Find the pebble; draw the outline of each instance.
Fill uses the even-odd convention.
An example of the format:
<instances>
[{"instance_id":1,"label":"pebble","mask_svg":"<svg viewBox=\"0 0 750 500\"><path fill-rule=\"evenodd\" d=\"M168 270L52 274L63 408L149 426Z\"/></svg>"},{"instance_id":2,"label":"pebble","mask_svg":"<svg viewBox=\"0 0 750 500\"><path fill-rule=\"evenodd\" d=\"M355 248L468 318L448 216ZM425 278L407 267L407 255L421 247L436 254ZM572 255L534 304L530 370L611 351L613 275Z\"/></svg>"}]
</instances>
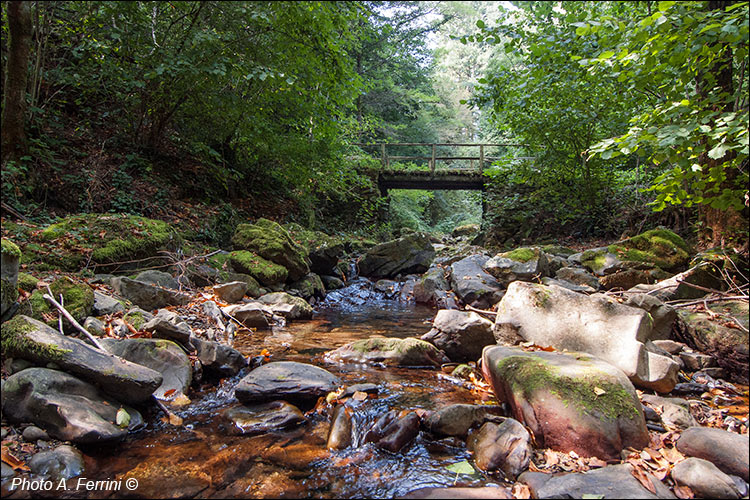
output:
<instances>
[{"instance_id":1,"label":"pebble","mask_svg":"<svg viewBox=\"0 0 750 500\"><path fill-rule=\"evenodd\" d=\"M25 428L22 434L24 440L31 442L41 440L48 441L50 438L47 432L38 427L32 425Z\"/></svg>"}]
</instances>

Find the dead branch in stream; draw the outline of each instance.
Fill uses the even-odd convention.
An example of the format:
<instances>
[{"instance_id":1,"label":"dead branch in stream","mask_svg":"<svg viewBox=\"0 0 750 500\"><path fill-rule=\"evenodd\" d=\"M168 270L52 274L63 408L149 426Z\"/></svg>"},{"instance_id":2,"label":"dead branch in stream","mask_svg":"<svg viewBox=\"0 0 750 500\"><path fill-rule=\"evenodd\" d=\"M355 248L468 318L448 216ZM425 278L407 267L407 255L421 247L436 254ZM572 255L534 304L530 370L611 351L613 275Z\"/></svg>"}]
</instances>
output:
<instances>
[{"instance_id":1,"label":"dead branch in stream","mask_svg":"<svg viewBox=\"0 0 750 500\"><path fill-rule=\"evenodd\" d=\"M61 315L63 315L73 326L87 337L96 347L98 349L106 353L108 351L102 347L98 340L94 337L74 319L70 313L59 303L54 298L49 285L47 285L48 294L43 294L43 298L44 298L57 308Z\"/></svg>"}]
</instances>

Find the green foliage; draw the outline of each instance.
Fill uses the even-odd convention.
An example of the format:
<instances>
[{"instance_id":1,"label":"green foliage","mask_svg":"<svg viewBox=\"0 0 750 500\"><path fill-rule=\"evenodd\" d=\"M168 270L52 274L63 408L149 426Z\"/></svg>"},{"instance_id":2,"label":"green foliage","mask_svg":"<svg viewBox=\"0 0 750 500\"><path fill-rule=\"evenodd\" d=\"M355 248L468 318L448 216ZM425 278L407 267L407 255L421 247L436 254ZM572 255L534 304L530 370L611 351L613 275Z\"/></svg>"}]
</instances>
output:
<instances>
[{"instance_id":1,"label":"green foliage","mask_svg":"<svg viewBox=\"0 0 750 500\"><path fill-rule=\"evenodd\" d=\"M747 83L748 37L748 2L742 2L711 10L702 2L664 2L657 3L656 12L628 17L604 16L578 23L576 33L580 39L596 43L603 49L595 56L577 55L578 63L596 77L615 83L624 91L640 94L645 102L642 111L633 113L627 131L598 142L589 150L600 158L610 158L642 151L655 163L663 166L663 173L656 179L651 189L656 193L654 208L661 211L667 204L704 205L717 209L742 209L748 182L748 87Z\"/></svg>"}]
</instances>

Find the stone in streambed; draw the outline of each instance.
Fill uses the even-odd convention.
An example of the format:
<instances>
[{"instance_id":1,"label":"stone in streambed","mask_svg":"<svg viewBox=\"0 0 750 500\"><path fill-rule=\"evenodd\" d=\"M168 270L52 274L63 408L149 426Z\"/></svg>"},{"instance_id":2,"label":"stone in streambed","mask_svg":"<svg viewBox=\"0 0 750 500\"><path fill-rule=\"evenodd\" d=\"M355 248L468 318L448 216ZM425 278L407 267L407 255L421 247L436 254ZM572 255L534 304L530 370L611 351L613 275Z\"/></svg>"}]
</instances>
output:
<instances>
[{"instance_id":1,"label":"stone in streambed","mask_svg":"<svg viewBox=\"0 0 750 500\"><path fill-rule=\"evenodd\" d=\"M206 372L215 374L222 377L228 377L236 375L241 370L247 366L247 360L239 351L235 349L217 342L204 340L193 337L191 343L197 352L198 358L202 367Z\"/></svg>"},{"instance_id":2,"label":"stone in streambed","mask_svg":"<svg viewBox=\"0 0 750 500\"><path fill-rule=\"evenodd\" d=\"M396 338L371 338L352 342L326 354L325 359L330 362L381 363L399 366L431 366L438 367L442 364L449 362L448 358L433 345L422 340L411 338L402 339Z\"/></svg>"},{"instance_id":3,"label":"stone in streambed","mask_svg":"<svg viewBox=\"0 0 750 500\"><path fill-rule=\"evenodd\" d=\"M159 399L171 399L171 396L165 396L165 393L176 394L186 394L192 380L192 368L190 360L183 350L175 343L169 340L140 338L126 339L116 339L109 338L99 340L103 347L113 354L132 362L149 368L158 372L162 375L162 383L152 394Z\"/></svg>"},{"instance_id":4,"label":"stone in streambed","mask_svg":"<svg viewBox=\"0 0 750 500\"><path fill-rule=\"evenodd\" d=\"M480 469L486 471L502 470L507 478L514 479L528 468L532 453L531 436L522 424L513 419L506 419L500 424L489 422L484 423L480 429L472 433L467 443L468 449L473 453L476 466Z\"/></svg>"},{"instance_id":5,"label":"stone in streambed","mask_svg":"<svg viewBox=\"0 0 750 500\"><path fill-rule=\"evenodd\" d=\"M333 450L341 450L350 446L353 438L352 433L352 419L350 414L345 405L338 405L335 409L333 413L332 421L327 440L327 448Z\"/></svg>"},{"instance_id":6,"label":"stone in streambed","mask_svg":"<svg viewBox=\"0 0 750 500\"><path fill-rule=\"evenodd\" d=\"M470 312L454 310L440 310L435 317L432 330L420 338L431 343L444 352L453 361L474 361L481 357L483 346L497 344L493 332L493 323L474 312Z\"/></svg>"},{"instance_id":7,"label":"stone in streambed","mask_svg":"<svg viewBox=\"0 0 750 500\"><path fill-rule=\"evenodd\" d=\"M241 380L235 388L235 395L239 401L248 404L255 404L278 400L286 400L299 405L309 407L315 404L319 397L324 397L330 392L334 391L341 385L341 381L328 371L313 365L289 361L267 363L252 371Z\"/></svg>"},{"instance_id":8,"label":"stone in streambed","mask_svg":"<svg viewBox=\"0 0 750 500\"><path fill-rule=\"evenodd\" d=\"M501 300L504 293L503 288L500 283L483 269L483 266L490 258L480 254L476 254L464 258L451 265L450 282L453 290L458 298L464 303L483 309L487 309Z\"/></svg>"},{"instance_id":9,"label":"stone in streambed","mask_svg":"<svg viewBox=\"0 0 750 500\"><path fill-rule=\"evenodd\" d=\"M676 484L689 487L699 498L732 499L740 498L740 495L734 482L731 477L724 473L709 461L694 457L690 457L675 465L671 471L671 475Z\"/></svg>"},{"instance_id":10,"label":"stone in streambed","mask_svg":"<svg viewBox=\"0 0 750 500\"><path fill-rule=\"evenodd\" d=\"M111 285L119 295L129 300L138 306L149 311L171 305L184 305L188 303L190 299L189 295L178 291L158 286L153 284L124 277L116 277L111 279Z\"/></svg>"},{"instance_id":11,"label":"stone in streambed","mask_svg":"<svg viewBox=\"0 0 750 500\"><path fill-rule=\"evenodd\" d=\"M26 359L41 365L53 362L62 369L91 381L108 393L127 403L132 404L147 401L162 382L162 376L156 371L94 348L81 340L61 335L53 329L41 322L25 316L18 316L2 325L2 342L3 354L10 357Z\"/></svg>"},{"instance_id":12,"label":"stone in streambed","mask_svg":"<svg viewBox=\"0 0 750 500\"><path fill-rule=\"evenodd\" d=\"M627 447L641 448L647 445L649 439L641 404L631 383L619 369L586 353L528 352L514 347L492 346L485 348L482 359L482 368L485 378L491 385L499 401L509 403L514 418L529 427L539 445L567 452L572 450L583 456L596 456L603 459L619 459L621 450Z\"/></svg>"},{"instance_id":13,"label":"stone in streambed","mask_svg":"<svg viewBox=\"0 0 750 500\"><path fill-rule=\"evenodd\" d=\"M380 278L392 278L400 274L409 274L422 273L428 270L436 253L429 239L421 233L413 233L398 239L383 243L370 248L358 263L361 276Z\"/></svg>"},{"instance_id":14,"label":"stone in streambed","mask_svg":"<svg viewBox=\"0 0 750 500\"><path fill-rule=\"evenodd\" d=\"M272 402L255 405L238 406L222 411L223 416L232 421L238 433L243 434L257 434L270 432L283 429L297 425L305 421L305 418L297 407L284 401L272 401Z\"/></svg>"},{"instance_id":15,"label":"stone in streambed","mask_svg":"<svg viewBox=\"0 0 750 500\"><path fill-rule=\"evenodd\" d=\"M261 218L254 224L242 224L238 225L232 238L235 249L254 252L261 257L285 268L288 272L288 279L293 282L300 279L310 272L308 260L308 252L304 247L295 242L284 228L275 222Z\"/></svg>"},{"instance_id":16,"label":"stone in streambed","mask_svg":"<svg viewBox=\"0 0 750 500\"><path fill-rule=\"evenodd\" d=\"M463 404L455 404L439 409L428 416L424 423L427 430L439 436L453 436L463 438L467 436L470 429L480 426L487 421L494 421L503 414L501 406L494 406Z\"/></svg>"},{"instance_id":17,"label":"stone in streambed","mask_svg":"<svg viewBox=\"0 0 750 500\"><path fill-rule=\"evenodd\" d=\"M284 317L289 320L304 319L312 318L313 310L309 303L301 297L297 297L285 292L274 292L261 296L256 300L268 307L273 313Z\"/></svg>"},{"instance_id":18,"label":"stone in streambed","mask_svg":"<svg viewBox=\"0 0 750 500\"><path fill-rule=\"evenodd\" d=\"M632 475L633 466L629 464L619 464L580 473L554 474L526 471L517 480L527 485L531 491L533 498L584 498L584 494L594 498L617 499L671 499L676 498L666 486L650 474L646 473L655 488L656 493L652 493Z\"/></svg>"},{"instance_id":19,"label":"stone in streambed","mask_svg":"<svg viewBox=\"0 0 750 500\"><path fill-rule=\"evenodd\" d=\"M420 422L419 416L415 412L410 412L400 418L395 410L391 410L379 418L365 435L364 442L373 442L377 446L390 452L395 453L401 450L415 439L419 432Z\"/></svg>"},{"instance_id":20,"label":"stone in streambed","mask_svg":"<svg viewBox=\"0 0 750 500\"><path fill-rule=\"evenodd\" d=\"M510 283L517 280L528 281L537 276L546 276L548 271L548 263L546 254L539 247L523 248L518 248L509 252L501 253L486 261L482 268L497 279L502 286L506 286Z\"/></svg>"},{"instance_id":21,"label":"stone in streambed","mask_svg":"<svg viewBox=\"0 0 750 500\"><path fill-rule=\"evenodd\" d=\"M508 489L494 486L487 486L483 487L431 487L421 488L408 492L407 494L396 498L409 499L444 499L448 498L455 499L511 499L515 498Z\"/></svg>"},{"instance_id":22,"label":"stone in streambed","mask_svg":"<svg viewBox=\"0 0 750 500\"><path fill-rule=\"evenodd\" d=\"M746 481L750 481L750 438L746 435L742 435L714 428L700 427L691 427L684 431L676 443L677 450L687 456L701 458L711 462L725 473L738 476Z\"/></svg>"},{"instance_id":23,"label":"stone in streambed","mask_svg":"<svg viewBox=\"0 0 750 500\"><path fill-rule=\"evenodd\" d=\"M225 283L213 286L214 293L222 300L229 303L235 303L240 301L245 295L248 290L248 283L243 281L234 281Z\"/></svg>"},{"instance_id":24,"label":"stone in streambed","mask_svg":"<svg viewBox=\"0 0 750 500\"><path fill-rule=\"evenodd\" d=\"M183 345L188 345L192 332L190 326L177 314L166 309L160 309L154 317L141 327L145 330L151 332L157 337L177 342Z\"/></svg>"},{"instance_id":25,"label":"stone in streambed","mask_svg":"<svg viewBox=\"0 0 750 500\"><path fill-rule=\"evenodd\" d=\"M139 412L129 407L124 407L130 416L129 428L121 428L116 425L116 414L122 406L119 402L102 395L96 387L66 373L45 368L28 368L8 378L3 386L3 396L2 401L3 415L12 422L32 422L46 430L49 435L57 439L82 443L94 443L121 439L125 437L129 429L135 429L143 425L143 420Z\"/></svg>"},{"instance_id":26,"label":"stone in streambed","mask_svg":"<svg viewBox=\"0 0 750 500\"><path fill-rule=\"evenodd\" d=\"M222 308L223 312L235 318L247 327L265 329L270 328L270 324L267 317L271 315L271 310L259 302L254 301L249 303L232 305Z\"/></svg>"},{"instance_id":27,"label":"stone in streambed","mask_svg":"<svg viewBox=\"0 0 750 500\"><path fill-rule=\"evenodd\" d=\"M69 479L81 475L84 471L85 466L83 456L80 451L73 447L68 445L61 445L53 450L41 452L34 455L28 463L29 467L34 475L41 476L56 483L61 479Z\"/></svg>"}]
</instances>

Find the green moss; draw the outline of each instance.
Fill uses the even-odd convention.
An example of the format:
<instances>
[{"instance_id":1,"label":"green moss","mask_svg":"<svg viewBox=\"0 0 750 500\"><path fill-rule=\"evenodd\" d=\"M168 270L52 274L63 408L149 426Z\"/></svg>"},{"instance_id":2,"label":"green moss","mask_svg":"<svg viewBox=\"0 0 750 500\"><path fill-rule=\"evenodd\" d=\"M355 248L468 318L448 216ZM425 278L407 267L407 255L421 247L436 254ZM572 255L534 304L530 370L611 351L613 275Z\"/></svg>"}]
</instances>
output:
<instances>
[{"instance_id":1,"label":"green moss","mask_svg":"<svg viewBox=\"0 0 750 500\"><path fill-rule=\"evenodd\" d=\"M35 330L35 327L22 316L17 316L3 324L0 334L2 350L4 356L15 357L22 357L26 356L47 361L61 360L64 354L72 351L64 349L61 349L56 346L36 342L28 338L26 334Z\"/></svg>"},{"instance_id":2,"label":"green moss","mask_svg":"<svg viewBox=\"0 0 750 500\"><path fill-rule=\"evenodd\" d=\"M500 257L506 258L518 262L527 262L539 258L539 250L534 248L529 248L525 247L523 248L518 248L511 251L500 254Z\"/></svg>"},{"instance_id":3,"label":"green moss","mask_svg":"<svg viewBox=\"0 0 750 500\"><path fill-rule=\"evenodd\" d=\"M551 245L546 245L541 248L546 253L553 255L568 257L576 253L573 249L563 246L555 245L549 244Z\"/></svg>"},{"instance_id":4,"label":"green moss","mask_svg":"<svg viewBox=\"0 0 750 500\"><path fill-rule=\"evenodd\" d=\"M4 256L20 258L22 254L18 246L11 241L3 237L0 241L2 255Z\"/></svg>"},{"instance_id":5,"label":"green moss","mask_svg":"<svg viewBox=\"0 0 750 500\"><path fill-rule=\"evenodd\" d=\"M592 270L597 270L602 268L606 263L606 250L600 250L596 251L592 250L586 250L581 256L581 263L586 267Z\"/></svg>"},{"instance_id":6,"label":"green moss","mask_svg":"<svg viewBox=\"0 0 750 500\"><path fill-rule=\"evenodd\" d=\"M574 378L559 375L556 369L540 359L526 356L511 356L498 362L497 369L503 379L507 380L513 392L522 394L526 398L531 398L539 389L545 389L556 395L567 405L574 405L579 411L597 417L601 415L612 420L622 416L635 419L639 414L634 397L618 384L597 380L598 371L594 371L588 377ZM598 396L594 389L606 391Z\"/></svg>"},{"instance_id":7,"label":"green moss","mask_svg":"<svg viewBox=\"0 0 750 500\"><path fill-rule=\"evenodd\" d=\"M609 251L615 254L622 260L627 260L648 263L667 270L673 270L685 266L689 260L689 248L683 239L671 231L664 229L654 229L646 232L617 244L610 245Z\"/></svg>"},{"instance_id":8,"label":"green moss","mask_svg":"<svg viewBox=\"0 0 750 500\"><path fill-rule=\"evenodd\" d=\"M91 315L93 308L94 300L93 289L87 285L75 283L66 278L61 278L56 280L49 286L55 299L59 302L59 298L62 293L65 308L79 323L83 322L87 316ZM57 310L52 306L43 297L47 290L35 290L29 298L28 302L31 310L25 309L33 318L43 321L45 320L42 314L54 314L54 318L45 322L53 327L57 327Z\"/></svg>"},{"instance_id":9,"label":"green moss","mask_svg":"<svg viewBox=\"0 0 750 500\"><path fill-rule=\"evenodd\" d=\"M13 285L10 280L4 278L0 278L0 295L2 302L2 308L4 312L8 310L18 298L18 292L17 287Z\"/></svg>"},{"instance_id":10,"label":"green moss","mask_svg":"<svg viewBox=\"0 0 750 500\"><path fill-rule=\"evenodd\" d=\"M267 260L253 252L242 250L230 253L230 262L232 266L237 272L247 274L251 276L264 285L271 285L284 282L288 275L287 269L279 265Z\"/></svg>"},{"instance_id":11,"label":"green moss","mask_svg":"<svg viewBox=\"0 0 750 500\"><path fill-rule=\"evenodd\" d=\"M225 264L230 258L230 253L220 253L212 256L207 259L208 265L216 269L225 269Z\"/></svg>"},{"instance_id":12,"label":"green moss","mask_svg":"<svg viewBox=\"0 0 750 500\"><path fill-rule=\"evenodd\" d=\"M130 311L123 316L123 320L133 326L136 330L140 331L142 327L146 322L146 319L142 312L135 310Z\"/></svg>"}]
</instances>

